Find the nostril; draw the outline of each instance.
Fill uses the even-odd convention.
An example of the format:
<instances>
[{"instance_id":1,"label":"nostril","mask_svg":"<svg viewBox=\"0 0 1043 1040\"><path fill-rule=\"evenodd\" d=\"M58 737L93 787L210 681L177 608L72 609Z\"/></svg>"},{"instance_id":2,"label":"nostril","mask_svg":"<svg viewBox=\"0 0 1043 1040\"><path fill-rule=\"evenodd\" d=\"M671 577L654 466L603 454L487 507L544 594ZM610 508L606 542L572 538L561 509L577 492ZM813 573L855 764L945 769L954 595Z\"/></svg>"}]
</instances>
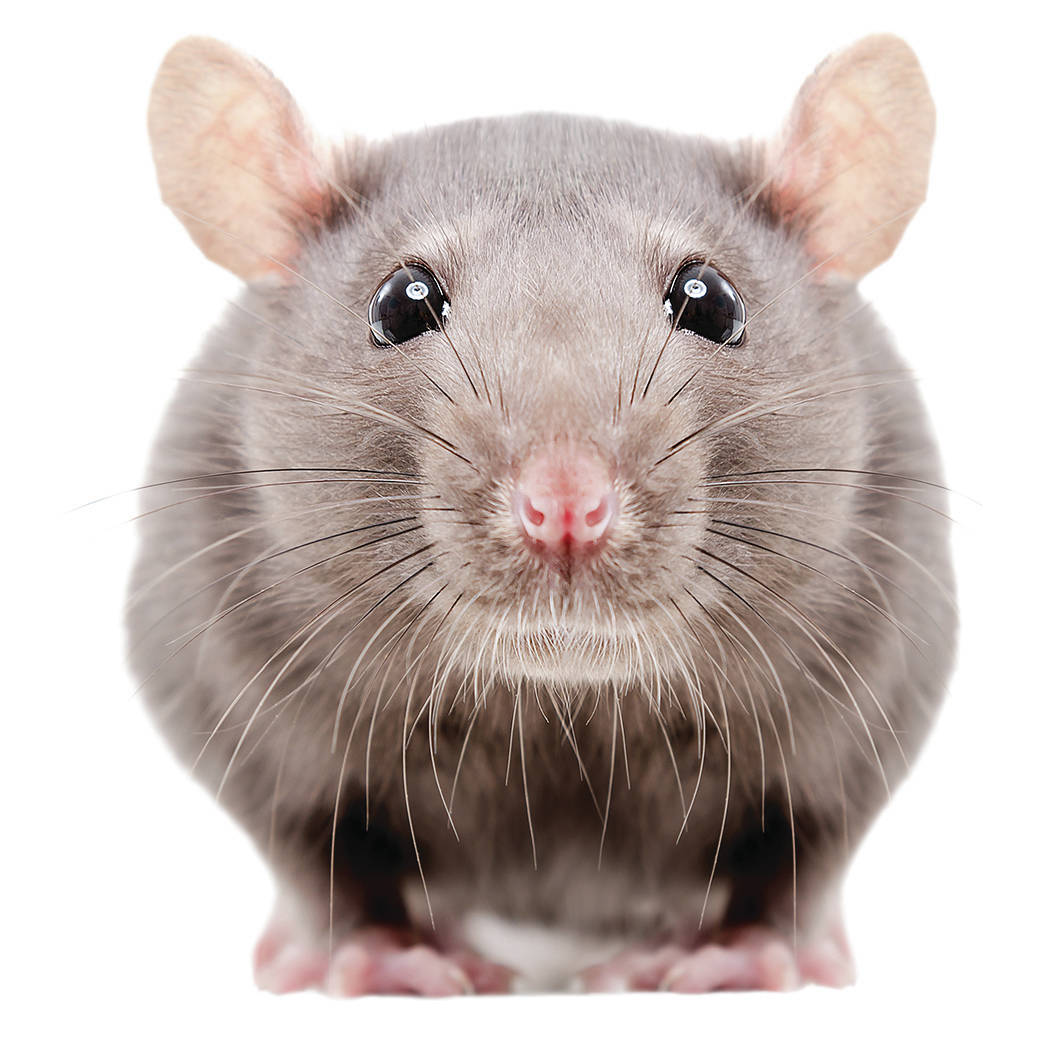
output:
<instances>
[{"instance_id":1,"label":"nostril","mask_svg":"<svg viewBox=\"0 0 1043 1040\"><path fill-rule=\"evenodd\" d=\"M543 496L536 495L536 502L531 495L523 489L519 489L515 499L516 514L522 528L529 538L542 543L554 540L558 535L556 517L553 511L554 501Z\"/></svg>"},{"instance_id":2,"label":"nostril","mask_svg":"<svg viewBox=\"0 0 1043 1040\"><path fill-rule=\"evenodd\" d=\"M522 502L522 512L525 519L534 526L541 526L544 522L545 518L545 514L535 508L529 496L525 495Z\"/></svg>"},{"instance_id":3,"label":"nostril","mask_svg":"<svg viewBox=\"0 0 1043 1040\"><path fill-rule=\"evenodd\" d=\"M596 506L583 515L584 529L576 531L576 536L579 541L590 543L596 542L603 537L611 526L617 510L615 494L611 491L602 495Z\"/></svg>"},{"instance_id":4,"label":"nostril","mask_svg":"<svg viewBox=\"0 0 1043 1040\"><path fill-rule=\"evenodd\" d=\"M600 523L607 518L610 507L608 496L604 496L597 507L589 512L585 516L585 521L588 527L597 527Z\"/></svg>"}]
</instances>

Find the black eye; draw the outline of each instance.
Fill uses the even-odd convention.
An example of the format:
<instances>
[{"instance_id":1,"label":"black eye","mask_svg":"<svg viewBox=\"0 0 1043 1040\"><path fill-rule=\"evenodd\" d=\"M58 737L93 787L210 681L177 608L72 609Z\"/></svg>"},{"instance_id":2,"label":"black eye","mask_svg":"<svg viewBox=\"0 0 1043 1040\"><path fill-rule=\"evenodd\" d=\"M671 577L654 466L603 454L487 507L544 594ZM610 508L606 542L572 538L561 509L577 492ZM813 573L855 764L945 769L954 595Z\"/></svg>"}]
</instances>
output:
<instances>
[{"instance_id":1,"label":"black eye","mask_svg":"<svg viewBox=\"0 0 1043 1040\"><path fill-rule=\"evenodd\" d=\"M439 329L449 313L449 303L433 274L423 266L414 264L399 269L382 283L370 302L368 314L372 342L379 347L388 347L408 341L428 331Z\"/></svg>"},{"instance_id":2,"label":"black eye","mask_svg":"<svg viewBox=\"0 0 1043 1040\"><path fill-rule=\"evenodd\" d=\"M715 343L738 347L743 343L745 332L746 309L742 298L732 284L712 266L701 261L690 261L680 268L674 278L664 302L664 309L677 328L694 333Z\"/></svg>"}]
</instances>

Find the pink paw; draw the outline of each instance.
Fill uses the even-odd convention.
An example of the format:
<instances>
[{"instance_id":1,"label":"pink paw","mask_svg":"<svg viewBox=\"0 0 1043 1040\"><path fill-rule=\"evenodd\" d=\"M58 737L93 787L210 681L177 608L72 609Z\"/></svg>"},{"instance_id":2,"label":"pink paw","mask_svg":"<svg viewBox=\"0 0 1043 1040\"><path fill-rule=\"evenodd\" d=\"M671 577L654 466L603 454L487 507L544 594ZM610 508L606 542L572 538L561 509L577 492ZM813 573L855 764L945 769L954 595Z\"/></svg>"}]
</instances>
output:
<instances>
[{"instance_id":1,"label":"pink paw","mask_svg":"<svg viewBox=\"0 0 1043 1040\"><path fill-rule=\"evenodd\" d=\"M300 942L283 923L273 922L259 941L254 958L255 980L260 988L276 993L285 993L314 988L322 990L331 996L344 997L374 994L409 994L427 996L450 996L474 993L508 993L513 974L505 967L488 962L467 952L443 952L392 929L374 927L359 930L333 948L332 954Z\"/></svg>"},{"instance_id":2,"label":"pink paw","mask_svg":"<svg viewBox=\"0 0 1043 1040\"><path fill-rule=\"evenodd\" d=\"M583 978L587 990L596 992L657 989L685 993L701 993L723 990L753 990L786 991L811 983L834 987L849 985L854 979L853 964L845 941L839 930L796 948L779 933L765 927L745 927L723 935L692 948L666 944L660 947L635 948L587 971Z\"/></svg>"}]
</instances>

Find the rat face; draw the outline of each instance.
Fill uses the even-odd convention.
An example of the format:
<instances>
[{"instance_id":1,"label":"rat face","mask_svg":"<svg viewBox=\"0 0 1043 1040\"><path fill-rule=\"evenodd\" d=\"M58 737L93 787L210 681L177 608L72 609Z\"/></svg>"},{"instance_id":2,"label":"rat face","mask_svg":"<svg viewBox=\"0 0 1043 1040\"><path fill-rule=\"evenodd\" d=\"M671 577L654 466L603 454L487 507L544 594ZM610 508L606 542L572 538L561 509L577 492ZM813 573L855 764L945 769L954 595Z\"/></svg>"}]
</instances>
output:
<instances>
[{"instance_id":1,"label":"rat face","mask_svg":"<svg viewBox=\"0 0 1043 1040\"><path fill-rule=\"evenodd\" d=\"M158 155L201 149L225 186L217 203L173 159L163 191L205 250L253 283L224 337L243 383L258 392L240 414L244 467L339 467L350 478L266 489L256 501L276 545L296 546L294 558L268 564L293 583L302 618L333 607L336 622L430 655L440 673L536 682L566 691L603 683L649 689L695 675L730 633L764 624L777 599L811 624L831 598L818 568L797 566L757 542L766 533L797 541L813 522L815 544L844 551L856 488L835 474L860 469L886 409L886 384L898 376L889 348L858 300L853 283L891 251L924 189L930 106L911 55L894 41L876 41L877 55L849 54L827 63L805 87L787 132L772 146L736 149L597 121L545 116L457 124L330 156L311 144L284 90L260 67L201 40L159 85L152 119ZM188 89L207 95L211 120L195 130L168 118L163 99ZM888 139L866 129L876 108L893 103L897 82L912 93L908 133L899 125ZM866 112L844 105L844 87L853 76L871 103ZM230 111L212 103L246 83L249 101ZM365 585L367 595L342 616L338 601ZM798 479L811 468L834 474L830 480ZM330 543L352 532L357 552ZM194 85L201 64L207 68L207 88Z\"/></svg>"},{"instance_id":2,"label":"rat face","mask_svg":"<svg viewBox=\"0 0 1043 1040\"><path fill-rule=\"evenodd\" d=\"M410 417L439 439L407 434L394 449L406 456L366 457L366 466L417 471L429 488L421 535L440 556L432 568L447 586L443 596L459 602L442 635L461 651L463 666L546 682L655 680L655 666L670 673L693 660L692 595L711 605L723 590L697 568L707 520L696 499L716 493L704 487L712 475L761 469L792 454L774 413L702 436L697 431L748 407L773 413L776 397L845 359L844 343L827 335L810 367L803 345L837 319L839 305L822 289L789 288L809 266L798 246L745 205L755 185L739 176L725 153L627 128L545 118L461 126L386 146L380 167L409 173L366 188L364 206L348 209L326 246L349 289L352 310L366 314L370 294L430 285L435 307L409 309L396 350L376 345L361 323L341 315L345 356L368 373L360 398L383 381L399 389L391 409L411 401ZM810 457L822 459L837 430L822 414L798 434ZM745 326L735 315L754 312L778 294L786 303ZM855 445L861 433L857 417L840 429L846 444ZM329 267L314 279L329 286ZM471 198L496 200L475 208Z\"/></svg>"}]
</instances>

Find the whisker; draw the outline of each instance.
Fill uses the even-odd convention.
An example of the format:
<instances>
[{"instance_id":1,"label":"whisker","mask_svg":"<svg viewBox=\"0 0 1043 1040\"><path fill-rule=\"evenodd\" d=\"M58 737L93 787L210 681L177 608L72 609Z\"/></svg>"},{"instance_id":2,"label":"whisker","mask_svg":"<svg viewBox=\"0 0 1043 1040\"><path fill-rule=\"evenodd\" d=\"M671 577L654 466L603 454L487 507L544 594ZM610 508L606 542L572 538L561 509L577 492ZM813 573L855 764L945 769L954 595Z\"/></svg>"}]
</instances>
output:
<instances>
[{"instance_id":1,"label":"whisker","mask_svg":"<svg viewBox=\"0 0 1043 1040\"><path fill-rule=\"evenodd\" d=\"M689 497L687 501L714 504L731 504L743 506L763 506L820 518L844 524L895 552L910 563L929 580L951 605L955 606L955 600L952 593L924 564L898 545L877 532L846 517L839 516L785 502L747 498L727 498L723 497L699 499Z\"/></svg>"},{"instance_id":2,"label":"whisker","mask_svg":"<svg viewBox=\"0 0 1043 1040\"><path fill-rule=\"evenodd\" d=\"M711 533L747 546L760 549L770 554L794 563L822 577L848 593L877 613L899 631L913 646L914 650L922 655L922 647L927 645L925 641L891 614L867 597L842 581L804 561L762 544L710 528Z\"/></svg>"},{"instance_id":3,"label":"whisker","mask_svg":"<svg viewBox=\"0 0 1043 1040\"><path fill-rule=\"evenodd\" d=\"M243 742L258 712L265 703L279 681L310 643L327 625L341 616L348 606L344 605L316 628L312 632L292 654L269 685L259 701L232 753L216 793L216 797L220 798L221 794ZM406 584L433 565L433 559L397 584L361 615L338 640L335 649L339 649L356 629L370 616L372 612ZM234 706L246 688L244 689L230 707Z\"/></svg>"},{"instance_id":4,"label":"whisker","mask_svg":"<svg viewBox=\"0 0 1043 1040\"><path fill-rule=\"evenodd\" d=\"M221 621L227 616L291 580L335 560L364 549L422 530L422 525L417 524L411 527L389 533L339 551L296 570L272 582L229 607L224 609L205 621L184 632L172 642L187 638L189 643L199 635ZM279 555L284 554L290 550L280 550Z\"/></svg>"},{"instance_id":5,"label":"whisker","mask_svg":"<svg viewBox=\"0 0 1043 1040\"><path fill-rule=\"evenodd\" d=\"M786 390L773 400L755 402L706 423L669 446L666 453L652 464L652 468L659 466L699 437L733 428L745 422L777 412L781 406L791 402L802 405L837 395L880 388L911 381L914 377L907 375L903 378L871 383L861 382L851 386L843 386L802 397L800 395L830 384L815 383Z\"/></svg>"},{"instance_id":6,"label":"whisker","mask_svg":"<svg viewBox=\"0 0 1043 1040\"><path fill-rule=\"evenodd\" d=\"M730 472L709 475L709 480L715 480L766 475L797 473L834 473L877 477L885 479L906 481L952 494L956 493L950 488L944 485L906 474L901 474L885 471L844 468L812 467L803 467L788 469L779 468L771 469Z\"/></svg>"},{"instance_id":7,"label":"whisker","mask_svg":"<svg viewBox=\"0 0 1043 1040\"><path fill-rule=\"evenodd\" d=\"M341 417L345 415L355 415L374 419L396 429L419 434L426 439L447 451L476 471L480 472L473 462L463 454L452 442L417 422L364 401L348 402L338 397L336 401L337 410L326 417ZM325 401L318 401L298 395L265 387L209 380L195 379L194 382L231 389L249 391L278 396L293 400L299 400L309 404L330 404Z\"/></svg>"},{"instance_id":8,"label":"whisker","mask_svg":"<svg viewBox=\"0 0 1043 1040\"><path fill-rule=\"evenodd\" d=\"M363 483L374 483L369 478L324 478L309 480L298 480L257 484L220 486L200 494L159 506L132 517L130 522L136 522L169 510L196 502L232 494L281 487L300 485L329 485ZM428 482L404 481L395 480L379 482L420 486ZM361 502L375 502L399 500L407 496L401 496L397 499L383 497L359 500ZM350 505L355 503L345 502L340 505ZM183 490L198 490L196 487Z\"/></svg>"},{"instance_id":9,"label":"whisker","mask_svg":"<svg viewBox=\"0 0 1043 1040\"><path fill-rule=\"evenodd\" d=\"M435 930L435 920L426 878L423 867L409 799L407 758L407 735L412 693L410 688L406 701L403 713L401 767L403 794L408 828L413 849L418 873L427 907L431 928Z\"/></svg>"},{"instance_id":10,"label":"whisker","mask_svg":"<svg viewBox=\"0 0 1043 1040\"><path fill-rule=\"evenodd\" d=\"M277 557L320 542L398 523L417 520L417 516L413 515L370 523L294 545L257 558L249 563L228 571L204 585L170 609L142 634L147 634L155 625L164 620L202 592L227 579ZM180 560L140 587L128 599L128 606L133 606L146 594L163 583L179 570L210 552L252 533L269 527L273 521L265 519L217 539ZM386 499L358 499L345 502L324 503L280 518L287 521L316 513L360 504L386 501Z\"/></svg>"},{"instance_id":11,"label":"whisker","mask_svg":"<svg viewBox=\"0 0 1043 1040\"><path fill-rule=\"evenodd\" d=\"M516 693L516 704L518 720L519 757L526 814L531 846L533 865L534 870L538 869L536 842L527 775L525 752L523 715L521 700L521 690Z\"/></svg>"},{"instance_id":12,"label":"whisker","mask_svg":"<svg viewBox=\"0 0 1043 1040\"><path fill-rule=\"evenodd\" d=\"M859 680L885 724L903 761L908 763L900 740L879 700L867 681L850 659L827 633L789 600L763 581L742 568L700 546L695 546L697 551L741 574L766 591L785 608L787 614L803 629L800 618L816 631ZM810 636L812 644L819 648L822 658L841 682L863 722L865 731L872 744L885 788L890 795L890 785L881 759L867 722L857 704L857 700L836 664L822 648L814 636ZM711 574L703 567L704 573Z\"/></svg>"},{"instance_id":13,"label":"whisker","mask_svg":"<svg viewBox=\"0 0 1043 1040\"><path fill-rule=\"evenodd\" d=\"M317 622L374 579L381 576L394 567L430 549L432 545L426 545L381 568L337 597L295 630L275 651L253 675L236 695L221 716L197 755L192 767L194 771L210 744L224 723L252 685L269 666L299 637ZM322 627L339 617L342 611L337 611L324 621ZM308 643L316 636L318 632L314 631L307 638Z\"/></svg>"},{"instance_id":14,"label":"whisker","mask_svg":"<svg viewBox=\"0 0 1043 1040\"><path fill-rule=\"evenodd\" d=\"M407 472L365 469L329 467L310 467L298 466L261 469L222 471L198 474L136 486L91 500L75 507L72 511L76 511L120 497L158 488L172 486L192 481L203 481L212 479L285 473L310 472L384 476L400 478L412 478L418 482L425 483L419 474ZM371 481L377 484L381 481Z\"/></svg>"},{"instance_id":15,"label":"whisker","mask_svg":"<svg viewBox=\"0 0 1043 1040\"><path fill-rule=\"evenodd\" d=\"M611 744L608 779L598 856L597 864L599 871L601 867L607 831L614 783L616 752L617 733L619 721L619 704L618 697L613 697L613 716L611 736Z\"/></svg>"},{"instance_id":16,"label":"whisker","mask_svg":"<svg viewBox=\"0 0 1043 1040\"><path fill-rule=\"evenodd\" d=\"M928 510L944 519L955 522L951 516L927 503L886 487L846 482L800 479L793 480L781 479L759 479L755 480L738 480L703 482L696 486L703 488L770 485L775 486L799 486L803 485L836 487L868 492L895 498Z\"/></svg>"},{"instance_id":17,"label":"whisker","mask_svg":"<svg viewBox=\"0 0 1043 1040\"><path fill-rule=\"evenodd\" d=\"M724 838L730 802L732 778L732 744L728 717L727 702L722 691L720 696L724 729L724 735L723 739L726 753L726 765L725 788L720 826L698 923L698 928L702 929L709 898L719 861Z\"/></svg>"}]
</instances>

